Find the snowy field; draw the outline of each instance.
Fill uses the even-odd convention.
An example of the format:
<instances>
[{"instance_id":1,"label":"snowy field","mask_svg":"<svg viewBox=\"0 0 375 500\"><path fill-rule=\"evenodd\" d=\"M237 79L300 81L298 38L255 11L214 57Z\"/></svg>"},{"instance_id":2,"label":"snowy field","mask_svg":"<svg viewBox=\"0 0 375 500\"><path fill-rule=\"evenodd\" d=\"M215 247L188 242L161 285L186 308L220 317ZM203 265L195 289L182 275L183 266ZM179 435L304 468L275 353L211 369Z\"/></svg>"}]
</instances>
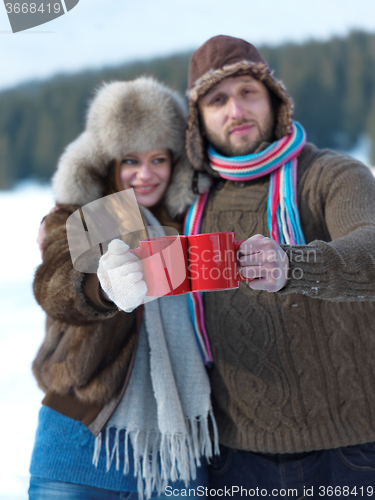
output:
<instances>
[{"instance_id":1,"label":"snowy field","mask_svg":"<svg viewBox=\"0 0 375 500\"><path fill-rule=\"evenodd\" d=\"M12 191L0 191L0 227L1 233L0 260L1 265L0 282L0 397L1 404L0 427L2 431L0 461L0 500L27 500L27 493L29 478L28 470L40 404L43 394L38 388L31 372L31 364L44 335L44 313L35 301L32 292L32 282L35 269L40 262L40 257L36 239L40 221L54 204L50 188L31 184L24 184ZM363 146L350 153L366 163L367 152Z\"/></svg>"},{"instance_id":2,"label":"snowy field","mask_svg":"<svg viewBox=\"0 0 375 500\"><path fill-rule=\"evenodd\" d=\"M34 271L40 261L38 246L35 242L40 221L53 205L51 192L49 188L26 184L12 191L0 191L0 227L1 233L0 260L1 264L0 281L0 395L1 405L0 426L2 431L0 461L0 500L27 500L27 493L29 478L28 470L42 393L38 388L31 372L31 363L42 340L44 328L44 313L36 303L32 293L32 283Z\"/></svg>"}]
</instances>

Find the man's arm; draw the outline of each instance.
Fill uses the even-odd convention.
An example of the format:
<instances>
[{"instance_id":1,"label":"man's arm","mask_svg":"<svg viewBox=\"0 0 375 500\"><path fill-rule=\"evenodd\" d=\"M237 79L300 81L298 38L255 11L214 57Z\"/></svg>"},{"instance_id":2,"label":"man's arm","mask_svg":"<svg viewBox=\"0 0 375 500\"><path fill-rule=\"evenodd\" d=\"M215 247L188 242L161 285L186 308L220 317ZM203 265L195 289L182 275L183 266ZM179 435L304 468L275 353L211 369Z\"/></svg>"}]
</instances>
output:
<instances>
[{"instance_id":1,"label":"man's arm","mask_svg":"<svg viewBox=\"0 0 375 500\"><path fill-rule=\"evenodd\" d=\"M239 247L246 255L239 259L239 264L245 267L241 270L244 276L257 279L250 283L251 288L278 292L282 294L297 293L334 301L346 301L375 300L375 180L368 168L348 157L332 153L326 158L323 154L307 173L300 198L307 205L303 227L310 228L308 236L314 233L312 226L319 227L319 234L325 233L327 241L310 237L311 244L303 245L278 245L270 239L260 235L254 235Z\"/></svg>"},{"instance_id":2,"label":"man's arm","mask_svg":"<svg viewBox=\"0 0 375 500\"><path fill-rule=\"evenodd\" d=\"M317 239L304 246L281 245L288 257L290 266L288 283L279 293L300 293L313 297L335 301L362 301L375 300L375 179L368 168L348 157L334 154L325 165L323 156L317 163L315 176L318 180L315 191L309 193L311 212L318 207L321 221L327 235L327 241Z\"/></svg>"}]
</instances>

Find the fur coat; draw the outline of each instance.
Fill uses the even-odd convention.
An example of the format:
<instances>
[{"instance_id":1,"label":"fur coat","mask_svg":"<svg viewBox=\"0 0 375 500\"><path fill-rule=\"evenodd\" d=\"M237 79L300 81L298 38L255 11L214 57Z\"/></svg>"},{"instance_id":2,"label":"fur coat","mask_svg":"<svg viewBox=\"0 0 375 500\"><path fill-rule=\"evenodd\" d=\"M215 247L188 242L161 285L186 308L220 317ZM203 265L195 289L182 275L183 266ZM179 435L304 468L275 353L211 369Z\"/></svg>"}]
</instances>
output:
<instances>
[{"instance_id":1,"label":"fur coat","mask_svg":"<svg viewBox=\"0 0 375 500\"><path fill-rule=\"evenodd\" d=\"M46 216L46 237L43 244L44 258L35 275L34 292L36 299L47 314L45 339L33 364L33 372L41 389L47 394L42 403L63 414L81 421L97 436L118 404L127 385L135 355L143 307L129 314L120 310L113 304L102 299L96 274L85 274L73 268L67 237L66 222L70 215L84 205L119 189L118 172L112 163L127 154L155 149L167 149L172 155L173 179L165 196L164 205L155 207L154 214L163 225L177 225L170 217L180 218L195 197L190 188L194 172L185 155L186 111L184 101L174 92L150 78L141 78L131 82L116 82L107 84L100 90L88 109L85 130L66 150L60 159L52 183L59 210ZM182 193L176 185L187 186ZM169 214L163 209L169 207Z\"/></svg>"}]
</instances>

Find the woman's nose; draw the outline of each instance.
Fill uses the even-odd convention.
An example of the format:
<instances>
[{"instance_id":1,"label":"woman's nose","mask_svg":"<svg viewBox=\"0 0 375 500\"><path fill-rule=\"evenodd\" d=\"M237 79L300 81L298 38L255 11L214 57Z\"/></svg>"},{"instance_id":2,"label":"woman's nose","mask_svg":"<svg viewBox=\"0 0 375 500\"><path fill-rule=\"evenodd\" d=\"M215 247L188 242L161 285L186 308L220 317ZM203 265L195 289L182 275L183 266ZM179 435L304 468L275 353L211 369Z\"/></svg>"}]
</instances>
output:
<instances>
[{"instance_id":1,"label":"woman's nose","mask_svg":"<svg viewBox=\"0 0 375 500\"><path fill-rule=\"evenodd\" d=\"M152 176L152 171L149 165L147 164L142 164L139 169L138 172L138 178L145 180L150 179Z\"/></svg>"}]
</instances>

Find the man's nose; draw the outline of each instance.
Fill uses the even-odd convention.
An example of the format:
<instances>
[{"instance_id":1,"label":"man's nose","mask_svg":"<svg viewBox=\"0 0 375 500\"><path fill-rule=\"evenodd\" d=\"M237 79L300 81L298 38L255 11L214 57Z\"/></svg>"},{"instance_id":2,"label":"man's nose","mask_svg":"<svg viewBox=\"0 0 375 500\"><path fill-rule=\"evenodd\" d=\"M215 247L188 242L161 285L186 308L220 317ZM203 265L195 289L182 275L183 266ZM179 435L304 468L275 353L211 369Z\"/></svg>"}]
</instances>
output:
<instances>
[{"instance_id":1,"label":"man's nose","mask_svg":"<svg viewBox=\"0 0 375 500\"><path fill-rule=\"evenodd\" d=\"M233 96L228 99L228 114L231 119L238 119L236 120L243 118L244 114L244 111L239 101L236 97Z\"/></svg>"},{"instance_id":2,"label":"man's nose","mask_svg":"<svg viewBox=\"0 0 375 500\"><path fill-rule=\"evenodd\" d=\"M139 168L137 174L138 172L138 178L144 180L150 179L152 176L152 171L150 167L147 163L142 163Z\"/></svg>"}]
</instances>

